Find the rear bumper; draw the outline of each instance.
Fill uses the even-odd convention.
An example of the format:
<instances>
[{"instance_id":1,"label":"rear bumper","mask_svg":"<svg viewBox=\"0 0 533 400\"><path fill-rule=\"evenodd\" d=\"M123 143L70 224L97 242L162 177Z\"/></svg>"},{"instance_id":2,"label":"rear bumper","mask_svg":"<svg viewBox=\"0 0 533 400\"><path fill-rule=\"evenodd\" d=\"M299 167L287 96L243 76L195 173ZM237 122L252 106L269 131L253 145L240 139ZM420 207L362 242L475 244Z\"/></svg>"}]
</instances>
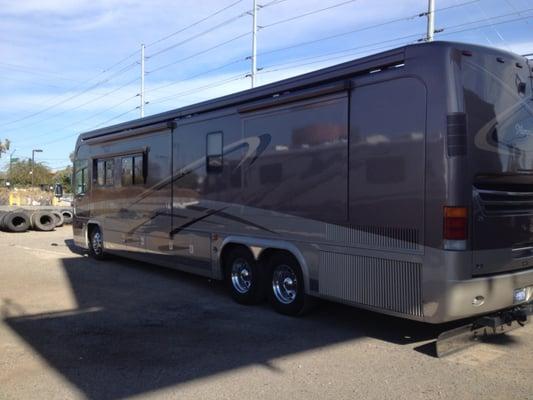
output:
<instances>
[{"instance_id":1,"label":"rear bumper","mask_svg":"<svg viewBox=\"0 0 533 400\"><path fill-rule=\"evenodd\" d=\"M441 333L438 337L436 343L436 356L442 357L463 349L472 345L484 338L505 333L524 326L528 323L530 317L533 313L533 302L532 302L490 315L486 315L469 324Z\"/></svg>"},{"instance_id":2,"label":"rear bumper","mask_svg":"<svg viewBox=\"0 0 533 400\"><path fill-rule=\"evenodd\" d=\"M533 301L533 268L522 271L499 275L463 280L447 280L439 295L440 299L427 306L431 308L432 313L425 313L426 322L437 323L452 321L490 313L510 308ZM523 301L515 302L514 298L515 290L531 287Z\"/></svg>"}]
</instances>

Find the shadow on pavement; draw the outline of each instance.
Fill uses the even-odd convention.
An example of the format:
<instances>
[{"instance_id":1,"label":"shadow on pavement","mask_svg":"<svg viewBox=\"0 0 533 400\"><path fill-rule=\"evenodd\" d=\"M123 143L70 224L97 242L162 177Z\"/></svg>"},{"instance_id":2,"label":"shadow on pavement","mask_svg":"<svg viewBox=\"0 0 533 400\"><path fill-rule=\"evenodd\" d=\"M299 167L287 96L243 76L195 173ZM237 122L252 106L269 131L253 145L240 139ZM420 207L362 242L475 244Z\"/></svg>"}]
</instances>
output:
<instances>
[{"instance_id":1,"label":"shadow on pavement","mask_svg":"<svg viewBox=\"0 0 533 400\"><path fill-rule=\"evenodd\" d=\"M435 338L445 328L394 318L324 301L311 315L301 318L290 318L276 314L267 305L252 307L236 305L228 296L222 283L175 271L115 257L103 263L84 257L62 258L62 265L78 304L77 309L35 315L9 316L9 299L4 300L4 321L54 368L91 399L116 399L136 395L247 366L260 365L280 373L270 362L276 358L368 337L403 345Z\"/></svg>"}]
</instances>

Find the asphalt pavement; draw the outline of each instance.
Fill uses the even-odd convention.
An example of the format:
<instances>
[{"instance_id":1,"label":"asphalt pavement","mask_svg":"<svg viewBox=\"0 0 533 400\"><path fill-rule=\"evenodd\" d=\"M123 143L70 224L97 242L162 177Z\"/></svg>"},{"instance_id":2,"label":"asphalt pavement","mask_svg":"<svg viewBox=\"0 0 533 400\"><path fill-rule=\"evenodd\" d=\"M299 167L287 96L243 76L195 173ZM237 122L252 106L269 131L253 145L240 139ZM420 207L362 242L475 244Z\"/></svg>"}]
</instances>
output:
<instances>
[{"instance_id":1,"label":"asphalt pavement","mask_svg":"<svg viewBox=\"0 0 533 400\"><path fill-rule=\"evenodd\" d=\"M324 301L307 317L293 318L278 315L266 304L250 307L235 304L226 293L223 283L147 264L115 258L100 262L94 261L72 244L70 227L62 227L53 232L0 233L0 399L123 399L127 398L188 399L419 399L533 399L533 324L442 359L433 357L431 343L444 328L386 316Z\"/></svg>"}]
</instances>

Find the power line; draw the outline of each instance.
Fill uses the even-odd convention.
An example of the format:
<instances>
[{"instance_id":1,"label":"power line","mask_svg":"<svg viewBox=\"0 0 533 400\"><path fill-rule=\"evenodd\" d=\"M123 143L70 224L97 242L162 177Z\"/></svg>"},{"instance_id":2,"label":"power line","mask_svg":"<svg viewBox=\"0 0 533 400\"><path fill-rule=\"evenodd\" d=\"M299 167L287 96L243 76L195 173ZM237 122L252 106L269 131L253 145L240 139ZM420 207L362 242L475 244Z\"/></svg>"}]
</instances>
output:
<instances>
[{"instance_id":1,"label":"power line","mask_svg":"<svg viewBox=\"0 0 533 400\"><path fill-rule=\"evenodd\" d=\"M55 73L49 71L41 70L26 66L22 65L3 62L0 62L0 68L8 69L19 72L27 74L37 75L41 75L49 77L54 77L54 79L68 81L73 82L77 82L77 80L63 77L61 74Z\"/></svg>"},{"instance_id":2,"label":"power line","mask_svg":"<svg viewBox=\"0 0 533 400\"><path fill-rule=\"evenodd\" d=\"M187 30L208 20L215 16L220 14L225 11L243 2L245 0L238 0L222 8L207 16L190 24L185 27L180 29L165 36L146 45L147 47L152 46L166 40Z\"/></svg>"},{"instance_id":3,"label":"power line","mask_svg":"<svg viewBox=\"0 0 533 400\"><path fill-rule=\"evenodd\" d=\"M64 87L56 86L58 85L46 84L44 83L31 81L31 82L26 79L3 75L1 80L8 80L17 82L21 82L27 84L31 83L32 87L33 86L37 85L38 86L51 88L56 89L64 90Z\"/></svg>"},{"instance_id":4,"label":"power line","mask_svg":"<svg viewBox=\"0 0 533 400\"><path fill-rule=\"evenodd\" d=\"M372 46L372 48L366 50L355 52L350 52L346 54L334 57L326 57L328 54L321 56L309 57L301 59L295 60L294 62L283 64L278 64L272 65L259 72L259 74L265 74L287 70L293 68L317 64L321 64L328 61L331 61L345 58L360 54L366 54L370 51L383 50L397 47L398 45L387 44L387 45L376 47ZM301 63L297 61L302 61L306 59L312 59L315 58L324 58L318 61L306 62ZM393 39L388 42L390 42L402 40L402 38L398 39ZM358 47L360 48L367 47L371 47L371 45ZM405 42L400 45L405 45L411 42ZM358 49L357 47L350 50ZM342 51L347 52L348 50ZM415 36L419 36L418 34Z\"/></svg>"},{"instance_id":5,"label":"power line","mask_svg":"<svg viewBox=\"0 0 533 400\"><path fill-rule=\"evenodd\" d=\"M247 78L246 74L240 74L233 76L226 79L214 82L208 84L193 88L168 96L156 99L151 104L159 104L167 101L186 96L190 94L205 90L212 88L218 87L231 82Z\"/></svg>"},{"instance_id":6,"label":"power line","mask_svg":"<svg viewBox=\"0 0 533 400\"><path fill-rule=\"evenodd\" d=\"M412 20L421 17L423 17L427 14L424 12L414 14L398 18L375 24L370 25L345 32L331 35L313 40L306 41L283 47L261 52L257 55L265 55L292 49L303 46L333 39L340 37L349 35L381 27L395 23ZM435 12L439 12L476 3L481 0L473 0L466 2L441 8L435 10Z\"/></svg>"},{"instance_id":7,"label":"power line","mask_svg":"<svg viewBox=\"0 0 533 400\"><path fill-rule=\"evenodd\" d=\"M120 118L138 109L138 107L136 107L134 108L129 110L116 116L105 121L93 127L88 129L88 131L90 131L99 128L99 127L107 125L108 123Z\"/></svg>"},{"instance_id":8,"label":"power line","mask_svg":"<svg viewBox=\"0 0 533 400\"><path fill-rule=\"evenodd\" d=\"M47 136L55 132L59 132L71 127L92 119L98 116L106 113L113 109L114 109L138 97L136 94L123 100L115 104L105 108L105 109L80 120L75 121L66 125L43 134L43 136ZM43 143L37 144L40 146L45 146L56 143L61 141L72 137L78 135L78 133L72 133L65 136ZM21 143L27 143L28 141L27 139ZM17 142L17 146L20 146L20 142Z\"/></svg>"},{"instance_id":9,"label":"power line","mask_svg":"<svg viewBox=\"0 0 533 400\"><path fill-rule=\"evenodd\" d=\"M11 131L14 129L23 129L29 127L34 126L43 122L57 117L76 110L89 104L93 103L98 100L102 99L112 94L117 92L125 87L126 87L137 81L139 78L134 79L130 80L123 84L111 90L85 102L76 106L60 112L40 119L24 126L16 128L12 128L6 131Z\"/></svg>"},{"instance_id":10,"label":"power line","mask_svg":"<svg viewBox=\"0 0 533 400\"><path fill-rule=\"evenodd\" d=\"M160 103L186 95L199 90L204 90L212 87L216 87L234 80L242 79L242 75L237 75L237 76L226 79L222 81L213 83L195 88L169 96L158 99L151 103ZM397 38L373 43L363 46L356 47L326 54L325 55L308 57L295 61L301 61L306 59L321 58L333 54L344 53L349 51L372 47L386 43L396 42L401 40L418 37L422 34L413 34ZM263 71L263 73L268 73L301 66L322 63L334 59L343 58L354 55L353 53L336 57L323 59L318 61L295 64L290 62L291 67L278 68L276 69ZM468 24L460 24L448 27L445 29L455 29L462 26L474 24L497 18L501 18L517 13L513 13L479 20L467 23ZM244 61L243 59L239 59L208 71L197 74L187 79L190 80L200 75L206 74L238 62ZM446 32L445 34L453 34L469 30L481 29L485 26L482 25L469 28L459 31ZM529 16L500 22L498 24L506 23L532 17ZM155 91L181 82L174 82L176 83L166 84L152 90ZM521 13L522 13L529 10L522 10ZM385 48L390 46L381 46ZM275 65L272 66L267 68L275 67ZM492 26L492 22L488 24ZM354 54L359 54L362 52L359 52Z\"/></svg>"},{"instance_id":11,"label":"power line","mask_svg":"<svg viewBox=\"0 0 533 400\"><path fill-rule=\"evenodd\" d=\"M468 25L487 21L487 19L482 19L466 24L459 24L445 28L445 32L439 35L450 35L467 31L479 29L495 25L508 23L526 19L533 18L533 15L518 18L510 20L502 21L495 23L492 22L488 24L484 25L467 28L459 30L448 31L448 29L456 29ZM349 56L346 55L338 57L328 58L319 61L304 63L296 63L294 62L315 58L324 57L330 54L335 54L335 52L319 56L315 56L298 59L291 63L285 64L281 64L280 68L272 69L267 69L279 66L279 64L266 67L263 71L259 72L262 74L285 70L291 68L308 65L320 63L334 59L343 58ZM422 34L414 34L408 35L398 38L381 41L345 50L339 52L345 52L350 50L354 50L372 47L380 45L422 36ZM491 20L500 17L487 18ZM288 67L281 67L284 65L291 65ZM388 48L391 46L389 45L383 47ZM408 44L412 42L407 42L403 44ZM353 56L354 54L348 54ZM361 52L355 54L360 54Z\"/></svg>"},{"instance_id":12,"label":"power line","mask_svg":"<svg viewBox=\"0 0 533 400\"><path fill-rule=\"evenodd\" d=\"M194 35L179 42L157 51L147 56L147 59L152 58L162 53L166 52L182 45L232 23L250 14L253 10L248 10L242 13L225 20L220 23ZM244 0L239 0L235 2L187 26L160 39L147 45L147 47L168 39L193 27L235 6ZM282 3L289 0L275 0L257 7L258 9L262 9ZM357 1L355 0L350 0L350 2Z\"/></svg>"},{"instance_id":13,"label":"power line","mask_svg":"<svg viewBox=\"0 0 533 400\"><path fill-rule=\"evenodd\" d=\"M81 82L68 90L74 90L83 85L90 82L114 68L133 56L136 53L133 53L123 58L109 67L108 67L96 75L89 79ZM22 118L8 122L2 126L6 126L24 119L32 117L46 111L52 107L49 107L44 110L42 110L36 113L31 114ZM54 96L51 100L61 97L62 95L58 96ZM65 102L59 102L57 105L63 104ZM66 103L70 98L65 100ZM100 83L95 84L98 86ZM89 90L93 88L92 86ZM106 80L104 83L108 81ZM54 107L55 105L51 106Z\"/></svg>"},{"instance_id":14,"label":"power line","mask_svg":"<svg viewBox=\"0 0 533 400\"><path fill-rule=\"evenodd\" d=\"M283 48L260 53L262 55L297 47L308 44L330 39L365 30L374 28L407 19L413 19L424 14L418 14L374 25L361 28L348 32L327 37L290 46ZM150 72L155 72L159 70L182 62L222 46L249 34L250 33L245 33L229 40L218 44L202 51L168 64L159 67ZM264 28L299 18L314 14L336 7L356 1L357 0L350 0L318 10L297 16L292 17L285 20L277 21L262 28ZM531 10L532 9L527 9L508 14L487 18L481 20L470 22L466 24L461 24L445 29L456 29L457 27L466 26L486 21L491 21L511 15L522 14ZM232 64L243 61L244 60L240 59L224 65L196 75L191 78L221 69ZM468 2L435 10L440 11L451 8L460 7L465 5L474 3L480 1L478 0ZM125 61L127 59L138 53L137 51L102 72L103 73ZM262 6L262 8L281 3L288 0L280 0L276 1L272 1ZM46 111L50 108L66 102L77 96L72 96L56 104L43 111L36 113L39 114ZM448 32L444 34L453 34L474 29L480 29L484 26L479 26L460 31ZM166 84L152 90L155 91L178 83L180 82ZM528 19L532 17L527 16L527 17L520 18L508 21L503 21L498 23L506 23L518 20ZM106 80L99 82L96 85L102 84L116 76L114 74ZM134 63L123 68L132 68L138 63ZM87 89L79 95L94 88L94 84L93 87ZM236 5L242 1L238 1L231 4ZM392 40L395 41L402 40L402 38ZM167 40L162 38L160 41ZM12 121L7 124L15 123ZM408 35L411 37L416 35ZM361 47L369 47L369 45ZM172 96L170 97L174 98L177 96ZM159 99L160 103L163 100ZM347 49L342 52L348 51Z\"/></svg>"},{"instance_id":15,"label":"power line","mask_svg":"<svg viewBox=\"0 0 533 400\"><path fill-rule=\"evenodd\" d=\"M273 0L269 2L262 5L259 5L259 8L263 9L268 7L273 6L287 1L289 0Z\"/></svg>"},{"instance_id":16,"label":"power line","mask_svg":"<svg viewBox=\"0 0 533 400\"><path fill-rule=\"evenodd\" d=\"M467 23L460 24L447 28L443 28L444 32L439 32L440 37L441 36L453 34L460 33L467 31L479 29L492 26L493 25L499 25L523 20L527 20L533 18L533 15L525 16L521 17L493 23L491 22L488 24L460 30L451 32L446 31L449 29L453 29L472 24L475 24L490 21L515 15L519 15L526 12L533 11L533 8L529 8L531 9L522 10L518 13L516 12L479 20Z\"/></svg>"},{"instance_id":17,"label":"power line","mask_svg":"<svg viewBox=\"0 0 533 400\"><path fill-rule=\"evenodd\" d=\"M191 36L179 42L162 49L151 54L146 58L148 59L152 58L163 53L178 47L189 42L223 27L230 24L235 21L239 20L239 19L248 15L248 11L228 19L216 25L201 32Z\"/></svg>"},{"instance_id":18,"label":"power line","mask_svg":"<svg viewBox=\"0 0 533 400\"><path fill-rule=\"evenodd\" d=\"M219 43L206 49L188 56L182 58L172 62L165 64L147 72L149 74L154 73L167 68L175 65L204 54L235 41L246 36L250 35L251 32L247 32L242 34L235 36L225 41Z\"/></svg>"},{"instance_id":19,"label":"power line","mask_svg":"<svg viewBox=\"0 0 533 400\"><path fill-rule=\"evenodd\" d=\"M263 26L262 27L261 29L264 29L284 23L292 21L312 15L326 11L343 6L347 4L352 3L359 0L348 0L343 2L339 3L323 8L316 10L311 11L303 14L298 15L285 19L280 20Z\"/></svg>"},{"instance_id":20,"label":"power line","mask_svg":"<svg viewBox=\"0 0 533 400\"><path fill-rule=\"evenodd\" d=\"M225 64L219 67L208 70L194 75L182 80L172 82L149 90L146 92L153 92L181 83L186 82L203 75L219 70L246 60L247 59L243 58ZM55 132L61 131L65 129L94 118L109 111L110 110L116 108L137 97L139 95L134 95L97 113L90 116L81 120L78 120L49 132L42 135L46 136ZM45 143L40 143L39 146L44 146L56 143L62 140L67 139L73 136L77 135L77 133L73 134L70 134ZM171 95L167 97L172 98L176 95ZM29 142L27 140L22 142L23 143ZM20 142L16 144L19 146ZM94 99L95 102L98 99Z\"/></svg>"},{"instance_id":21,"label":"power line","mask_svg":"<svg viewBox=\"0 0 533 400\"><path fill-rule=\"evenodd\" d=\"M134 63L129 64L113 74L106 78L73 95L69 96L69 97L58 102L52 104L38 111L32 113L23 117L13 120L4 124L0 125L0 127L5 127L24 120L32 118L36 116L44 113L52 109L84 94L90 91L103 84L108 82L115 77L121 75L134 67L138 63L134 62Z\"/></svg>"},{"instance_id":22,"label":"power line","mask_svg":"<svg viewBox=\"0 0 533 400\"><path fill-rule=\"evenodd\" d=\"M280 71L292 68L309 65L320 63L331 60L343 58L378 50L385 49L391 49L389 48L399 46L388 44L384 46L375 47L374 44L364 46L360 46L338 51L322 54L322 55L299 58L288 63L280 64L274 64L266 67L259 73L263 74ZM310 60L313 59L322 59L317 61L301 63L301 61ZM359 50L366 47L371 47L370 49L354 52L354 50ZM405 40L402 38L397 39L392 39L391 42L394 41ZM330 56L343 53L347 53L347 54L331 57ZM410 43L408 42L404 44Z\"/></svg>"},{"instance_id":23,"label":"power line","mask_svg":"<svg viewBox=\"0 0 533 400\"><path fill-rule=\"evenodd\" d=\"M239 58L215 68L195 74L184 79L177 80L172 82L161 85L151 89L147 90L147 92L153 92L157 91L176 85L180 83L185 82L204 75L221 70L229 66L237 64L246 61L246 58Z\"/></svg>"}]
</instances>

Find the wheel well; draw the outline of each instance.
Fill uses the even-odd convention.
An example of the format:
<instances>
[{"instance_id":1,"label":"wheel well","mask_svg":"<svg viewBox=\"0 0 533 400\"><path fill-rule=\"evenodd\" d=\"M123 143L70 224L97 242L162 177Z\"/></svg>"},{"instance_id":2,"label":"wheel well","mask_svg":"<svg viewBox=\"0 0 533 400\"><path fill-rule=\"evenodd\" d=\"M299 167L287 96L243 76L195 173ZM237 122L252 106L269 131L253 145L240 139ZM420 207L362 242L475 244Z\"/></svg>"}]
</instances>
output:
<instances>
[{"instance_id":1,"label":"wheel well","mask_svg":"<svg viewBox=\"0 0 533 400\"><path fill-rule=\"evenodd\" d=\"M88 223L87 226L87 242L89 242L93 231L95 228L99 229L99 228L98 224L92 223Z\"/></svg>"},{"instance_id":2,"label":"wheel well","mask_svg":"<svg viewBox=\"0 0 533 400\"><path fill-rule=\"evenodd\" d=\"M280 254L292 259L302 270L302 267L296 256L291 252L287 250L278 248L269 247L261 251L257 260L259 264L260 264L266 267L268 264L272 256L276 254ZM227 271L227 257L234 249L239 248L243 249L251 254L254 259L253 254L251 250L247 245L236 243L228 243L222 250L220 258L221 265L221 269L224 277L226 277Z\"/></svg>"},{"instance_id":3,"label":"wheel well","mask_svg":"<svg viewBox=\"0 0 533 400\"><path fill-rule=\"evenodd\" d=\"M264 265L268 265L270 260L272 256L276 254L285 256L292 259L296 264L302 268L299 261L298 260L294 255L294 254L289 251L284 249L272 248L268 248L264 250L260 253L259 260L258 260L260 263Z\"/></svg>"},{"instance_id":4,"label":"wheel well","mask_svg":"<svg viewBox=\"0 0 533 400\"><path fill-rule=\"evenodd\" d=\"M222 250L220 258L221 268L222 273L224 278L226 277L227 273L227 259L233 250L238 249L242 249L245 251L249 252L252 257L254 258L252 253L248 246L242 244L232 243L228 243Z\"/></svg>"}]
</instances>

